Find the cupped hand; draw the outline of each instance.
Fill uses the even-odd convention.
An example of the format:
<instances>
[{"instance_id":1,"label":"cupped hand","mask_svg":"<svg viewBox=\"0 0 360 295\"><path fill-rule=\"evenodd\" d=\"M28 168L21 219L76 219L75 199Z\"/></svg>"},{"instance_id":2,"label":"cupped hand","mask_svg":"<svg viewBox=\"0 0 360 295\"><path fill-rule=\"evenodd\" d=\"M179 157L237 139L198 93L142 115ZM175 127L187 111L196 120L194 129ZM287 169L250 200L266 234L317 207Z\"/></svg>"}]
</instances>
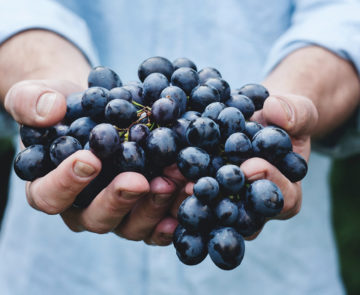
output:
<instances>
[{"instance_id":1,"label":"cupped hand","mask_svg":"<svg viewBox=\"0 0 360 295\"><path fill-rule=\"evenodd\" d=\"M176 222L167 216L174 197L179 187L183 186L184 179L175 172L171 172L171 166L168 170L167 176L154 178L149 184L143 175L132 172L121 173L114 178L111 183L98 194L88 207L84 209L74 208L72 205L77 196L101 171L101 161L88 150L80 150L68 157L55 169L44 176L26 184L26 194L28 202L32 207L48 214L61 214L66 225L72 230L77 232L86 230L97 233L105 233L112 232L129 240L144 240L148 243L162 245L172 243L168 233L172 233L176 226ZM83 90L81 87L68 81L52 80L29 80L15 84L7 93L4 104L6 109L18 123L38 127L44 127L53 125L61 121L66 111L66 95Z\"/></svg>"}]
</instances>

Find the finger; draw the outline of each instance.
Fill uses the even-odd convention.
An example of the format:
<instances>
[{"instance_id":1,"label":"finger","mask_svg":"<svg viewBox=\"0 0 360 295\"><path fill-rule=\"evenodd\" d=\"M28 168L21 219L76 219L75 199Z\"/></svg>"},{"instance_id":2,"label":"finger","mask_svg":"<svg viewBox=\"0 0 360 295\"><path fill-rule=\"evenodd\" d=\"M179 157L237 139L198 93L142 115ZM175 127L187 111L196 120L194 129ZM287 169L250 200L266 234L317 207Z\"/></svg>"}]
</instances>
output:
<instances>
[{"instance_id":1,"label":"finger","mask_svg":"<svg viewBox=\"0 0 360 295\"><path fill-rule=\"evenodd\" d=\"M276 125L282 128L295 137L312 134L316 126L318 119L318 113L316 108L312 101L306 97L295 95L280 95L274 94L265 100L264 106L262 112L263 117L267 123Z\"/></svg>"},{"instance_id":2,"label":"finger","mask_svg":"<svg viewBox=\"0 0 360 295\"><path fill-rule=\"evenodd\" d=\"M166 246L172 243L173 239L173 234L178 224L178 222L175 218L171 217L166 217L160 221L149 238L143 241L148 244L151 245Z\"/></svg>"},{"instance_id":3,"label":"finger","mask_svg":"<svg viewBox=\"0 0 360 295\"><path fill-rule=\"evenodd\" d=\"M273 182L278 186L282 193L284 198L284 205L282 210L279 215L276 216L276 219L287 219L291 217L296 215L299 211L301 207L302 195L300 182L295 183L291 183L278 169L265 160L260 158L253 158L244 162L240 167L248 181L252 182L259 179L267 179Z\"/></svg>"},{"instance_id":4,"label":"finger","mask_svg":"<svg viewBox=\"0 0 360 295\"><path fill-rule=\"evenodd\" d=\"M34 208L49 214L57 214L63 211L73 203L76 197L81 191L101 170L101 162L89 151L81 150L83 151L78 151L67 158L55 169L46 175L32 182L28 182L26 188L28 203Z\"/></svg>"},{"instance_id":5,"label":"finger","mask_svg":"<svg viewBox=\"0 0 360 295\"><path fill-rule=\"evenodd\" d=\"M179 187L181 187L187 181L185 177L181 174L180 170L178 169L176 164L173 164L173 165L166 167L163 171L163 175L174 182Z\"/></svg>"},{"instance_id":6,"label":"finger","mask_svg":"<svg viewBox=\"0 0 360 295\"><path fill-rule=\"evenodd\" d=\"M17 83L10 89L5 97L4 105L6 110L9 112L16 121L22 124L38 127L44 127L54 125L60 121L64 116L66 112L66 96L71 93L79 91L80 87L68 81L56 80L30 80Z\"/></svg>"},{"instance_id":7,"label":"finger","mask_svg":"<svg viewBox=\"0 0 360 295\"><path fill-rule=\"evenodd\" d=\"M132 172L125 172L120 174L104 189L98 194L88 207L82 210L77 210L73 208L62 213L62 217L67 225L74 231L81 231L86 230L92 232L101 234L109 232L115 229L130 211L138 200L143 196L148 193L150 189L149 184L144 176L138 173Z\"/></svg>"},{"instance_id":8,"label":"finger","mask_svg":"<svg viewBox=\"0 0 360 295\"><path fill-rule=\"evenodd\" d=\"M156 226L164 216L166 216L173 200L173 196L175 195L176 187L175 183L164 177L156 177L150 184L150 194L149 194L137 202L136 206L132 209L130 213L124 221L113 232L127 239L140 241L149 236Z\"/></svg>"}]
</instances>

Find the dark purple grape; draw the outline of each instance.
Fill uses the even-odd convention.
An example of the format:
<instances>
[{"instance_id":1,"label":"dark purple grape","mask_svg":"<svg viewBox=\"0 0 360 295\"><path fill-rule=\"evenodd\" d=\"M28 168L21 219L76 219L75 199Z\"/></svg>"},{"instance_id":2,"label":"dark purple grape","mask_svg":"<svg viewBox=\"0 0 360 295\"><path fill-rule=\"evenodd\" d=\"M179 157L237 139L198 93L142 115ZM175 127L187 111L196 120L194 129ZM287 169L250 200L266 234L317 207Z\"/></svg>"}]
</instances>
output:
<instances>
[{"instance_id":1,"label":"dark purple grape","mask_svg":"<svg viewBox=\"0 0 360 295\"><path fill-rule=\"evenodd\" d=\"M221 111L217 119L217 122L219 125L222 138L224 141L232 134L238 132L243 132L245 129L245 119L242 113L237 109L233 107L227 107Z\"/></svg>"},{"instance_id":2,"label":"dark purple grape","mask_svg":"<svg viewBox=\"0 0 360 295\"><path fill-rule=\"evenodd\" d=\"M160 97L172 98L179 106L179 115L182 115L184 112L185 114L187 103L187 97L184 91L180 88L176 86L170 86L168 87L167 87L161 92Z\"/></svg>"},{"instance_id":3,"label":"dark purple grape","mask_svg":"<svg viewBox=\"0 0 360 295\"><path fill-rule=\"evenodd\" d=\"M48 141L50 129L48 128L41 128L33 127L25 125L21 125L20 128L20 135L22 142L26 148L32 145L36 145L41 144L39 145L44 145L48 144Z\"/></svg>"},{"instance_id":4,"label":"dark purple grape","mask_svg":"<svg viewBox=\"0 0 360 295\"><path fill-rule=\"evenodd\" d=\"M306 176L308 167L306 162L304 158L300 155L294 152L290 151L282 158L277 162L276 161L275 165L281 172L284 175L292 182L296 182L301 180Z\"/></svg>"},{"instance_id":5,"label":"dark purple grape","mask_svg":"<svg viewBox=\"0 0 360 295\"><path fill-rule=\"evenodd\" d=\"M266 217L272 217L280 213L283 207L284 201L283 196L279 188L274 183L269 180L265 179L261 179L251 183L246 192L246 206L255 213L260 214Z\"/></svg>"},{"instance_id":6,"label":"dark purple grape","mask_svg":"<svg viewBox=\"0 0 360 295\"><path fill-rule=\"evenodd\" d=\"M203 112L207 105L208 105L214 102L219 102L220 100L220 96L218 92L215 88L204 85L200 85L196 87L195 87L191 93L190 95L189 102L191 109L199 112Z\"/></svg>"},{"instance_id":7,"label":"dark purple grape","mask_svg":"<svg viewBox=\"0 0 360 295\"><path fill-rule=\"evenodd\" d=\"M289 136L283 129L276 127L271 126L267 126L256 133L253 138L252 143L253 148L254 156L263 158L267 160L271 163L275 163L283 157L292 150L292 145L291 140Z\"/></svg>"},{"instance_id":8,"label":"dark purple grape","mask_svg":"<svg viewBox=\"0 0 360 295\"><path fill-rule=\"evenodd\" d=\"M206 106L201 116L203 117L207 117L215 121L216 122L218 117L220 113L226 106L226 105L220 102L215 102Z\"/></svg>"},{"instance_id":9,"label":"dark purple grape","mask_svg":"<svg viewBox=\"0 0 360 295\"><path fill-rule=\"evenodd\" d=\"M207 67L202 69L198 72L199 76L199 80L200 84L202 84L206 82L209 78L222 78L222 77L220 73L217 69L211 67Z\"/></svg>"},{"instance_id":10,"label":"dark purple grape","mask_svg":"<svg viewBox=\"0 0 360 295\"><path fill-rule=\"evenodd\" d=\"M194 69L187 67L182 67L174 71L174 72L171 77L171 81L172 85L178 86L180 88L187 94L185 95L189 95L196 86L199 85L199 78L198 74Z\"/></svg>"},{"instance_id":11,"label":"dark purple grape","mask_svg":"<svg viewBox=\"0 0 360 295\"><path fill-rule=\"evenodd\" d=\"M226 270L231 270L239 266L244 256L245 248L244 240L242 236L234 229L230 227L222 227L213 230L209 236L208 251L209 255L214 263L220 268Z\"/></svg>"},{"instance_id":12,"label":"dark purple grape","mask_svg":"<svg viewBox=\"0 0 360 295\"><path fill-rule=\"evenodd\" d=\"M108 101L115 99L123 99L129 102L132 102L132 96L130 91L123 87L117 87L112 89L111 89L108 94Z\"/></svg>"},{"instance_id":13,"label":"dark purple grape","mask_svg":"<svg viewBox=\"0 0 360 295\"><path fill-rule=\"evenodd\" d=\"M81 104L86 116L98 121L103 120L105 107L107 104L109 100L109 92L107 89L100 87L91 87L86 90L83 95Z\"/></svg>"},{"instance_id":14,"label":"dark purple grape","mask_svg":"<svg viewBox=\"0 0 360 295\"><path fill-rule=\"evenodd\" d=\"M148 158L151 162L163 167L170 165L176 161L176 156L178 151L177 144L176 135L171 129L164 127L159 128L155 129L151 132L147 138L145 148L146 153Z\"/></svg>"},{"instance_id":15,"label":"dark purple grape","mask_svg":"<svg viewBox=\"0 0 360 295\"><path fill-rule=\"evenodd\" d=\"M123 142L120 146L118 150L115 154L113 158L115 168L116 168L119 173L129 171L143 173L145 169L145 162L146 164L145 154L144 150L135 142Z\"/></svg>"},{"instance_id":16,"label":"dark purple grape","mask_svg":"<svg viewBox=\"0 0 360 295\"><path fill-rule=\"evenodd\" d=\"M220 78L208 78L203 84L214 88L219 92L220 97L220 101L223 102L227 101L230 97L231 90L229 85L224 79Z\"/></svg>"},{"instance_id":17,"label":"dark purple grape","mask_svg":"<svg viewBox=\"0 0 360 295\"><path fill-rule=\"evenodd\" d=\"M197 199L194 195L193 195L186 198L181 204L178 210L177 218L180 224L187 230L191 232L200 233L208 233L211 229L214 223L214 217L210 207L206 204L204 204Z\"/></svg>"},{"instance_id":18,"label":"dark purple grape","mask_svg":"<svg viewBox=\"0 0 360 295\"><path fill-rule=\"evenodd\" d=\"M196 180L202 177L207 175L209 173L210 157L208 153L204 150L196 147L188 147L181 150L177 158L177 165L181 173L187 178L191 180Z\"/></svg>"},{"instance_id":19,"label":"dark purple grape","mask_svg":"<svg viewBox=\"0 0 360 295\"><path fill-rule=\"evenodd\" d=\"M192 233L188 231L179 224L175 231L174 240L174 246L176 250L176 253L180 261L187 265L194 265L198 264L206 258L207 254L207 246L206 241L203 236L197 233Z\"/></svg>"},{"instance_id":20,"label":"dark purple grape","mask_svg":"<svg viewBox=\"0 0 360 295\"><path fill-rule=\"evenodd\" d=\"M186 138L189 145L199 147L209 152L213 151L218 148L219 143L221 138L219 126L215 122L209 118L205 117L201 117L191 122L188 127L186 131Z\"/></svg>"},{"instance_id":21,"label":"dark purple grape","mask_svg":"<svg viewBox=\"0 0 360 295\"><path fill-rule=\"evenodd\" d=\"M181 147L187 146L186 133L186 131L190 123L190 121L183 118L180 118L176 120L176 121L173 125L172 129L177 136L179 145Z\"/></svg>"},{"instance_id":22,"label":"dark purple grape","mask_svg":"<svg viewBox=\"0 0 360 295\"><path fill-rule=\"evenodd\" d=\"M14 161L14 169L18 177L26 181L32 181L47 174L51 169L52 166L49 158L47 149L42 145L31 145L17 154Z\"/></svg>"},{"instance_id":23,"label":"dark purple grape","mask_svg":"<svg viewBox=\"0 0 360 295\"><path fill-rule=\"evenodd\" d=\"M72 154L76 152L77 151L82 149L82 145L80 143L76 138L69 136L63 136L54 140L50 146L49 151L50 158L52 163L56 166L57 166L64 160Z\"/></svg>"},{"instance_id":24,"label":"dark purple grape","mask_svg":"<svg viewBox=\"0 0 360 295\"><path fill-rule=\"evenodd\" d=\"M216 175L217 170L221 168L221 167L225 165L225 160L220 156L213 156L211 159L209 167L209 175L213 176L217 176Z\"/></svg>"},{"instance_id":25,"label":"dark purple grape","mask_svg":"<svg viewBox=\"0 0 360 295\"><path fill-rule=\"evenodd\" d=\"M137 117L137 110L135 106L127 101L122 99L114 99L109 102L106 106L105 111L105 117L107 121L114 125L115 125L120 128L127 128L132 122L136 121Z\"/></svg>"},{"instance_id":26,"label":"dark purple grape","mask_svg":"<svg viewBox=\"0 0 360 295\"><path fill-rule=\"evenodd\" d=\"M253 153L252 150L252 145L250 140L249 139L245 134L240 132L236 132L229 136L225 143L225 148L224 150L225 154L230 161L232 163L238 165L242 164L246 160L251 158Z\"/></svg>"},{"instance_id":27,"label":"dark purple grape","mask_svg":"<svg viewBox=\"0 0 360 295\"><path fill-rule=\"evenodd\" d=\"M238 94L240 94L244 95L248 97L252 100L255 107L255 110L259 110L262 109L264 103L269 94L268 90L263 86L259 84L247 84L243 86L238 90Z\"/></svg>"},{"instance_id":28,"label":"dark purple grape","mask_svg":"<svg viewBox=\"0 0 360 295\"><path fill-rule=\"evenodd\" d=\"M153 73L146 77L146 78L143 83L143 95L145 102L146 105L151 106L154 102L160 98L161 93L165 88L169 86L169 82L168 80L163 74L159 73Z\"/></svg>"},{"instance_id":29,"label":"dark purple grape","mask_svg":"<svg viewBox=\"0 0 360 295\"><path fill-rule=\"evenodd\" d=\"M261 215L257 214L250 210L245 208L245 204L241 201L237 204L239 212L238 217L236 223L234 227L243 237L247 237L251 236L257 232L262 228L265 223L265 217Z\"/></svg>"},{"instance_id":30,"label":"dark purple grape","mask_svg":"<svg viewBox=\"0 0 360 295\"><path fill-rule=\"evenodd\" d=\"M225 104L230 107L234 107L240 110L244 116L247 121L255 112L255 107L251 99L244 95L236 94L232 94L229 98L229 99L225 101Z\"/></svg>"},{"instance_id":31,"label":"dark purple grape","mask_svg":"<svg viewBox=\"0 0 360 295\"><path fill-rule=\"evenodd\" d=\"M67 125L62 124L59 124L49 127L49 138L50 138L52 142L54 139L59 137L68 135L69 131L69 126Z\"/></svg>"},{"instance_id":32,"label":"dark purple grape","mask_svg":"<svg viewBox=\"0 0 360 295\"><path fill-rule=\"evenodd\" d=\"M162 57L157 56L155 57L151 57L143 61L140 65L138 71L138 75L139 79L143 82L147 76L148 76L153 73L160 73L162 74L170 81L172 73L174 72L174 68L171 62L167 59Z\"/></svg>"},{"instance_id":33,"label":"dark purple grape","mask_svg":"<svg viewBox=\"0 0 360 295\"><path fill-rule=\"evenodd\" d=\"M100 66L93 68L90 72L88 78L88 86L91 87L101 87L105 88L109 90L116 87L121 87L122 83L119 77L114 71L107 67Z\"/></svg>"},{"instance_id":34,"label":"dark purple grape","mask_svg":"<svg viewBox=\"0 0 360 295\"><path fill-rule=\"evenodd\" d=\"M197 71L197 68L194 62L187 58L183 57L184 58L178 58L173 61L174 70L177 70L178 68L185 67L191 68L196 71Z\"/></svg>"},{"instance_id":35,"label":"dark purple grape","mask_svg":"<svg viewBox=\"0 0 360 295\"><path fill-rule=\"evenodd\" d=\"M222 193L228 195L235 195L239 194L243 190L245 183L245 177L243 173L239 167L235 165L230 164L222 166L217 172L216 175L216 180L218 181Z\"/></svg>"},{"instance_id":36,"label":"dark purple grape","mask_svg":"<svg viewBox=\"0 0 360 295\"><path fill-rule=\"evenodd\" d=\"M217 197L219 194L219 186L218 182L214 178L206 176L199 179L198 179L194 185L193 190L194 195L202 202L207 204L211 204Z\"/></svg>"},{"instance_id":37,"label":"dark purple grape","mask_svg":"<svg viewBox=\"0 0 360 295\"><path fill-rule=\"evenodd\" d=\"M188 111L183 114L182 118L188 120L188 121L192 121L196 120L196 119L201 117L201 113L200 113L196 111Z\"/></svg>"},{"instance_id":38,"label":"dark purple grape","mask_svg":"<svg viewBox=\"0 0 360 295\"><path fill-rule=\"evenodd\" d=\"M137 103L141 105L145 105L145 102L143 96L143 90L142 85L125 85L127 86L123 86L122 88L129 91L131 94L132 100Z\"/></svg>"},{"instance_id":39,"label":"dark purple grape","mask_svg":"<svg viewBox=\"0 0 360 295\"><path fill-rule=\"evenodd\" d=\"M78 93L73 93L67 96L67 101L66 99L67 106L67 110L64 118L64 122L68 124L72 123L75 120L86 115L82 107L81 101L82 101L83 92L76 92Z\"/></svg>"},{"instance_id":40,"label":"dark purple grape","mask_svg":"<svg viewBox=\"0 0 360 295\"><path fill-rule=\"evenodd\" d=\"M150 131L148 127L146 125L142 124L134 124L129 130L129 134L128 138L130 142L131 141L135 142L141 146L144 147L146 142L146 139L150 133Z\"/></svg>"},{"instance_id":41,"label":"dark purple grape","mask_svg":"<svg viewBox=\"0 0 360 295\"><path fill-rule=\"evenodd\" d=\"M117 130L111 124L105 123L101 123L93 128L90 133L89 139L89 143L90 149L98 158L103 159L108 158L116 152L119 147L120 143L120 138Z\"/></svg>"},{"instance_id":42,"label":"dark purple grape","mask_svg":"<svg viewBox=\"0 0 360 295\"><path fill-rule=\"evenodd\" d=\"M252 140L253 136L259 131L264 128L260 123L252 121L247 121L245 124L245 128L244 133L247 135L250 140Z\"/></svg>"},{"instance_id":43,"label":"dark purple grape","mask_svg":"<svg viewBox=\"0 0 360 295\"><path fill-rule=\"evenodd\" d=\"M91 132L92 128L96 126L96 124L91 118L87 117L81 117L83 118L79 118L72 122L69 128L68 135L69 135L76 138L83 146L89 140L90 130Z\"/></svg>"},{"instance_id":44,"label":"dark purple grape","mask_svg":"<svg viewBox=\"0 0 360 295\"><path fill-rule=\"evenodd\" d=\"M215 214L217 218L217 224L223 226L234 226L236 223L238 219L239 211L238 206L228 198L223 198L225 199L220 200L216 206L214 210Z\"/></svg>"},{"instance_id":45,"label":"dark purple grape","mask_svg":"<svg viewBox=\"0 0 360 295\"><path fill-rule=\"evenodd\" d=\"M171 98L161 98L157 100L156 100L152 106L151 111L151 117L155 123L156 123L161 126L166 126L171 124L177 120L179 113L179 106L175 100Z\"/></svg>"}]
</instances>

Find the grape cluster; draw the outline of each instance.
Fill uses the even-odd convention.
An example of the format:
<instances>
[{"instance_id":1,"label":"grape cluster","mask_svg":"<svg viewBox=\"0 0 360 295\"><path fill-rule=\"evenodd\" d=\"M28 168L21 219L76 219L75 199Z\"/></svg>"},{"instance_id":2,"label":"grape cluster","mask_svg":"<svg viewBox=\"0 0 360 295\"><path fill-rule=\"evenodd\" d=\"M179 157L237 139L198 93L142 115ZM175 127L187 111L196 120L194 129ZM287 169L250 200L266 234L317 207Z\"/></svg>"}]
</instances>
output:
<instances>
[{"instance_id":1,"label":"grape cluster","mask_svg":"<svg viewBox=\"0 0 360 295\"><path fill-rule=\"evenodd\" d=\"M258 84L248 84L232 91L217 69L208 67L198 71L196 65L188 58L178 58L173 63L162 57L151 57L141 63L138 70L139 81L131 82L124 85L118 75L110 68L101 66L93 68L88 77L89 88L83 92L70 94L67 99L67 111L62 123L46 128L38 128L22 125L20 131L22 142L26 148L15 157L14 170L21 179L31 181L43 176L55 168L65 159L78 150L85 149L92 151L102 162L102 171L77 197L73 206L81 208L88 206L97 194L119 173L129 171L141 173L149 180L162 174L163 167L175 163L186 178L194 182L193 195L184 200L178 210L178 226L175 231L173 243L180 261L188 265L200 263L208 254L218 267L228 270L235 268L241 263L244 253L244 237L249 237L262 228L266 218L275 216L282 210L284 200L281 192L275 184L265 178L248 184L239 165L251 157L261 157L273 164L292 182L300 181L307 172L307 163L300 155L293 152L290 138L284 130L275 126L265 126L249 120L256 110L260 110L269 94L265 87Z\"/></svg>"}]
</instances>

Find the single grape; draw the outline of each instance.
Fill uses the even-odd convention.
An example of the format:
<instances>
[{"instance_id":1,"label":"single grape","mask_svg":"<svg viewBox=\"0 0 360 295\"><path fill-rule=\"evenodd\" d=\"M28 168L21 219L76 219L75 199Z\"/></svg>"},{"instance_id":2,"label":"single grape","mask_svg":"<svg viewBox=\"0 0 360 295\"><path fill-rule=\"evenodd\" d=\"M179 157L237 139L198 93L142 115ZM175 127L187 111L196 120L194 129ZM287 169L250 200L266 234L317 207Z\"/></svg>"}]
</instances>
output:
<instances>
[{"instance_id":1,"label":"single grape","mask_svg":"<svg viewBox=\"0 0 360 295\"><path fill-rule=\"evenodd\" d=\"M132 95L130 91L123 87L117 87L112 89L111 89L108 94L108 101L115 99L123 99L129 102L132 102Z\"/></svg>"},{"instance_id":2,"label":"single grape","mask_svg":"<svg viewBox=\"0 0 360 295\"><path fill-rule=\"evenodd\" d=\"M254 156L263 158L267 160L271 163L275 163L283 157L292 150L292 145L291 140L288 134L284 130L278 127L268 126L262 129L255 134L252 141Z\"/></svg>"},{"instance_id":3,"label":"single grape","mask_svg":"<svg viewBox=\"0 0 360 295\"><path fill-rule=\"evenodd\" d=\"M187 67L182 67L174 71L174 72L171 77L171 81L172 85L178 86L180 88L187 94L185 95L189 95L196 86L199 85L199 78L198 74L194 69Z\"/></svg>"},{"instance_id":4,"label":"single grape","mask_svg":"<svg viewBox=\"0 0 360 295\"><path fill-rule=\"evenodd\" d=\"M217 69L211 67L207 67L202 69L198 72L199 77L199 81L201 85L202 84L206 82L209 78L222 78L221 74L220 73Z\"/></svg>"},{"instance_id":5,"label":"single grape","mask_svg":"<svg viewBox=\"0 0 360 295\"><path fill-rule=\"evenodd\" d=\"M208 205L201 202L193 195L186 198L181 204L178 210L177 218L180 224L186 229L191 232L198 233L207 233L211 230L214 223L214 217L211 209Z\"/></svg>"},{"instance_id":6,"label":"single grape","mask_svg":"<svg viewBox=\"0 0 360 295\"><path fill-rule=\"evenodd\" d=\"M21 140L25 147L29 147L29 146L38 144L43 145L49 144L48 143L48 141L50 129L48 128L41 128L33 127L25 125L21 125L20 128L20 134Z\"/></svg>"},{"instance_id":7,"label":"single grape","mask_svg":"<svg viewBox=\"0 0 360 295\"><path fill-rule=\"evenodd\" d=\"M245 119L243 115L237 108L231 107L227 107L221 111L218 116L217 121L219 125L222 138L224 141L232 134L236 132L243 132L245 129Z\"/></svg>"},{"instance_id":8,"label":"single grape","mask_svg":"<svg viewBox=\"0 0 360 295\"><path fill-rule=\"evenodd\" d=\"M120 128L127 128L132 122L136 121L137 117L137 110L135 106L131 103L125 100L121 99L114 99L109 102L106 106L105 111L105 117L108 122Z\"/></svg>"},{"instance_id":9,"label":"single grape","mask_svg":"<svg viewBox=\"0 0 360 295\"><path fill-rule=\"evenodd\" d=\"M219 93L220 97L220 101L223 102L227 101L230 97L230 94L231 92L229 84L224 79L220 78L208 78L204 83L204 85L210 86L216 89Z\"/></svg>"},{"instance_id":10,"label":"single grape","mask_svg":"<svg viewBox=\"0 0 360 295\"><path fill-rule=\"evenodd\" d=\"M91 87L86 90L83 95L81 103L86 116L88 116L94 120L100 121L103 120L105 107L107 104L109 100L109 92L107 89L100 87Z\"/></svg>"},{"instance_id":11,"label":"single grape","mask_svg":"<svg viewBox=\"0 0 360 295\"><path fill-rule=\"evenodd\" d=\"M223 198L225 199L220 200L214 209L215 215L217 218L217 224L223 226L234 226L236 223L238 219L239 211L238 206L228 198Z\"/></svg>"},{"instance_id":12,"label":"single grape","mask_svg":"<svg viewBox=\"0 0 360 295\"><path fill-rule=\"evenodd\" d=\"M165 88L169 86L169 82L167 78L163 74L159 73L152 73L146 77L143 83L143 95L145 102L146 105L151 106L154 102L160 98L161 93Z\"/></svg>"},{"instance_id":13,"label":"single grape","mask_svg":"<svg viewBox=\"0 0 360 295\"><path fill-rule=\"evenodd\" d=\"M290 151L282 158L277 162L276 161L275 165L281 172L284 175L292 182L296 182L301 180L306 176L308 167L305 159L300 155L294 152Z\"/></svg>"},{"instance_id":14,"label":"single grape","mask_svg":"<svg viewBox=\"0 0 360 295\"><path fill-rule=\"evenodd\" d=\"M282 194L279 188L274 183L269 180L265 179L261 179L251 183L246 192L246 206L255 213L260 214L266 217L272 217L280 213L283 207L284 203L284 199Z\"/></svg>"},{"instance_id":15,"label":"single grape","mask_svg":"<svg viewBox=\"0 0 360 295\"><path fill-rule=\"evenodd\" d=\"M89 140L90 130L91 132L92 128L96 126L96 124L91 118L87 117L81 117L72 122L69 128L68 135L76 138L83 146Z\"/></svg>"},{"instance_id":16,"label":"single grape","mask_svg":"<svg viewBox=\"0 0 360 295\"><path fill-rule=\"evenodd\" d=\"M197 71L197 68L194 62L187 58L183 57L184 58L178 58L174 60L172 64L173 64L175 72L178 68L185 67L191 68L196 71Z\"/></svg>"},{"instance_id":17,"label":"single grape","mask_svg":"<svg viewBox=\"0 0 360 295\"><path fill-rule=\"evenodd\" d=\"M239 167L235 165L230 164L222 166L217 172L216 175L216 179L218 182L220 186L221 192L228 195L235 195L239 194L243 190L245 183L245 177L243 173Z\"/></svg>"},{"instance_id":18,"label":"single grape","mask_svg":"<svg viewBox=\"0 0 360 295\"><path fill-rule=\"evenodd\" d=\"M140 65L138 69L138 75L139 79L143 82L147 76L148 76L153 73L160 73L162 74L170 81L172 73L174 72L174 68L171 62L167 59L163 57L157 56L155 57L151 57L143 61Z\"/></svg>"},{"instance_id":19,"label":"single grape","mask_svg":"<svg viewBox=\"0 0 360 295\"><path fill-rule=\"evenodd\" d=\"M251 99L244 95L236 94L232 94L229 98L229 99L225 101L225 104L230 107L234 107L240 110L244 116L247 121L255 112L255 107Z\"/></svg>"},{"instance_id":20,"label":"single grape","mask_svg":"<svg viewBox=\"0 0 360 295\"><path fill-rule=\"evenodd\" d=\"M208 105L207 105L203 112L201 116L203 117L207 117L215 121L216 122L218 117L220 113L226 106L226 105L220 102L214 102Z\"/></svg>"},{"instance_id":21,"label":"single grape","mask_svg":"<svg viewBox=\"0 0 360 295\"><path fill-rule=\"evenodd\" d=\"M191 109L199 112L203 112L207 105L208 105L214 102L219 102L220 100L220 96L218 91L214 88L209 86L203 85L199 85L193 89L190 95L189 102Z\"/></svg>"},{"instance_id":22,"label":"single grape","mask_svg":"<svg viewBox=\"0 0 360 295\"><path fill-rule=\"evenodd\" d=\"M144 150L135 142L123 142L118 149L113 158L114 165L119 173L129 171L137 172L139 173L143 173L145 169L145 162L146 164L145 154Z\"/></svg>"},{"instance_id":23,"label":"single grape","mask_svg":"<svg viewBox=\"0 0 360 295\"><path fill-rule=\"evenodd\" d=\"M195 180L202 177L207 175L209 173L210 157L208 153L204 150L196 147L188 147L181 150L177 158L177 165L181 173L187 178L191 180Z\"/></svg>"},{"instance_id":24,"label":"single grape","mask_svg":"<svg viewBox=\"0 0 360 295\"><path fill-rule=\"evenodd\" d=\"M145 101L143 95L143 90L142 85L125 85L127 86L123 86L122 88L129 91L131 93L132 101L133 101L141 105L145 105Z\"/></svg>"},{"instance_id":25,"label":"single grape","mask_svg":"<svg viewBox=\"0 0 360 295\"><path fill-rule=\"evenodd\" d=\"M207 246L206 241L203 236L197 233L192 233L186 230L179 224L175 232L177 233L174 237L174 246L176 250L176 253L180 261L187 265L194 265L198 264L204 260L207 255Z\"/></svg>"},{"instance_id":26,"label":"single grape","mask_svg":"<svg viewBox=\"0 0 360 295\"><path fill-rule=\"evenodd\" d=\"M114 71L107 67L99 66L94 68L90 71L88 78L88 86L91 87L101 87L105 88L109 90L116 87L121 87L122 85L121 79L119 77Z\"/></svg>"},{"instance_id":27,"label":"single grape","mask_svg":"<svg viewBox=\"0 0 360 295\"><path fill-rule=\"evenodd\" d=\"M202 203L210 204L218 197L219 193L219 186L218 182L214 178L206 176L199 179L198 179L194 185L193 190L194 196L199 199Z\"/></svg>"},{"instance_id":28,"label":"single grape","mask_svg":"<svg viewBox=\"0 0 360 295\"><path fill-rule=\"evenodd\" d=\"M263 86L259 84L247 84L243 86L238 90L238 94L244 95L248 97L252 100L255 107L255 110L259 110L262 109L264 103L269 94L268 90Z\"/></svg>"},{"instance_id":29,"label":"single grape","mask_svg":"<svg viewBox=\"0 0 360 295\"><path fill-rule=\"evenodd\" d=\"M151 111L151 117L155 123L156 123L161 126L166 126L171 124L177 120L179 113L179 106L175 100L171 98L161 98L157 100L156 100L152 106Z\"/></svg>"},{"instance_id":30,"label":"single grape","mask_svg":"<svg viewBox=\"0 0 360 295\"><path fill-rule=\"evenodd\" d=\"M225 148L224 150L225 154L230 161L232 163L238 165L242 164L243 162L252 157L252 146L251 142L247 136L243 133L239 132L236 132L229 136L225 143Z\"/></svg>"},{"instance_id":31,"label":"single grape","mask_svg":"<svg viewBox=\"0 0 360 295\"><path fill-rule=\"evenodd\" d=\"M51 170L52 166L49 158L47 149L42 145L35 144L37 145L32 145L23 150L16 155L14 162L14 169L18 177L26 181L32 181L47 174Z\"/></svg>"},{"instance_id":32,"label":"single grape","mask_svg":"<svg viewBox=\"0 0 360 295\"><path fill-rule=\"evenodd\" d=\"M54 140L51 145L49 149L49 152L50 158L52 162L55 166L57 166L64 160L72 154L76 152L77 151L82 149L82 145L80 143L76 138L69 136L63 136Z\"/></svg>"},{"instance_id":33,"label":"single grape","mask_svg":"<svg viewBox=\"0 0 360 295\"><path fill-rule=\"evenodd\" d=\"M98 158L103 159L109 157L115 153L119 147L120 143L120 138L117 130L110 124L106 123L102 123L97 125L91 130L89 138L89 143L90 149Z\"/></svg>"},{"instance_id":34,"label":"single grape","mask_svg":"<svg viewBox=\"0 0 360 295\"><path fill-rule=\"evenodd\" d=\"M162 97L171 98L179 105L179 115L183 115L181 114L185 113L187 104L187 97L184 91L180 88L176 86L167 86L160 94L161 99Z\"/></svg>"},{"instance_id":35,"label":"single grape","mask_svg":"<svg viewBox=\"0 0 360 295\"><path fill-rule=\"evenodd\" d=\"M242 236L234 229L230 227L222 227L215 229L210 233L209 238L208 249L209 255L214 263L220 268L226 270L231 270L235 268L240 265L244 256L245 248L244 240Z\"/></svg>"},{"instance_id":36,"label":"single grape","mask_svg":"<svg viewBox=\"0 0 360 295\"><path fill-rule=\"evenodd\" d=\"M146 125L142 124L134 124L136 125L132 125L129 130L129 138L128 136L129 141L133 141L140 145L140 146L144 147L146 142L146 139L150 133L150 131L148 127Z\"/></svg>"}]
</instances>

